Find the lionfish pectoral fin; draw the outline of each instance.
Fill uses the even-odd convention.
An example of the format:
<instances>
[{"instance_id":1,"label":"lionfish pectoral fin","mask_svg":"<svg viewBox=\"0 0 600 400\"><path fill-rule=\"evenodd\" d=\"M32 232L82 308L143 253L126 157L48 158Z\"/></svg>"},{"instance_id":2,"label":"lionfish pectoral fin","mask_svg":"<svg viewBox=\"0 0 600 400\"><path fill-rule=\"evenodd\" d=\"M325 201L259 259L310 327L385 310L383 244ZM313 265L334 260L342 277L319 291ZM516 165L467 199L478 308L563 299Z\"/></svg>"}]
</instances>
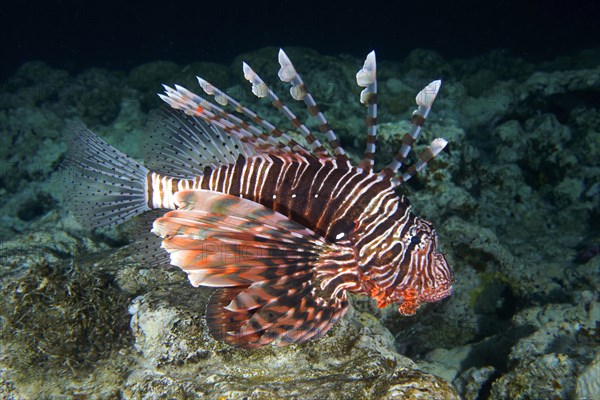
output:
<instances>
[{"instance_id":1,"label":"lionfish pectoral fin","mask_svg":"<svg viewBox=\"0 0 600 400\"><path fill-rule=\"evenodd\" d=\"M207 308L207 321L211 332L214 337L232 346L247 348L255 348L270 344L281 346L319 338L326 334L336 322L340 320L348 310L348 302L345 290L349 285L342 278L345 272L351 273L351 268L339 267L348 263L348 255L352 253L352 249L333 245L323 246L319 261L313 261L303 269L292 274L253 283L247 287L219 289L212 297Z\"/></svg>"},{"instance_id":2,"label":"lionfish pectoral fin","mask_svg":"<svg viewBox=\"0 0 600 400\"><path fill-rule=\"evenodd\" d=\"M323 336L347 312L348 302L345 296L329 299L316 295L312 280L307 277L301 277L297 279L292 278L280 283L273 281L258 282L246 288L226 288L217 290L207 306L206 317L210 332L217 339L235 347L254 348L270 344L281 346L293 343L300 343ZM248 304L247 308L238 304Z\"/></svg>"},{"instance_id":3,"label":"lionfish pectoral fin","mask_svg":"<svg viewBox=\"0 0 600 400\"><path fill-rule=\"evenodd\" d=\"M270 343L285 344L304 341L321 336L345 313L348 304L344 291L336 291L330 295L323 295L323 291L317 289L317 269L331 259L347 254L310 230L271 209L246 199L205 190L180 191L175 198L180 208L155 221L153 231L163 238L162 246L170 255L170 262L187 272L192 285L219 287L211 299L207 308L207 322L214 337L236 347L259 347Z\"/></svg>"}]
</instances>

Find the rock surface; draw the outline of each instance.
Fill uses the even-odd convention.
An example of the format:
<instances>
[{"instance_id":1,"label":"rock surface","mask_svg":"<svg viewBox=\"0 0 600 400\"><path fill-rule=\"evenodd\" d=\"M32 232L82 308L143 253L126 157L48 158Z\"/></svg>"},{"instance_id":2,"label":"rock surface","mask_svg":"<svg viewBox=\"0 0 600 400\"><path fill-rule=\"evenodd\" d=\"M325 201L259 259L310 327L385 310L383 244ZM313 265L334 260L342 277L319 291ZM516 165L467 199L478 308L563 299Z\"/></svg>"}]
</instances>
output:
<instances>
[{"instance_id":1,"label":"rock surface","mask_svg":"<svg viewBox=\"0 0 600 400\"><path fill-rule=\"evenodd\" d=\"M395 352L393 336L370 314L353 313L323 339L303 345L255 350L234 349L215 341L207 332L203 315L211 290L191 288L181 272L155 271L149 281L143 278L149 272L125 250L109 250L88 240L80 240L63 231L53 230L15 239L7 244L1 271L8 283L2 286L2 357L0 361L0 393L6 398L32 398L63 395L73 397L83 392L95 397L150 398L257 398L266 399L299 398L363 399L426 398L459 399L457 392L447 381L419 370L413 362ZM25 252L21 249L27 244L40 243ZM39 374L48 375L48 381L39 381Z\"/></svg>"}]
</instances>

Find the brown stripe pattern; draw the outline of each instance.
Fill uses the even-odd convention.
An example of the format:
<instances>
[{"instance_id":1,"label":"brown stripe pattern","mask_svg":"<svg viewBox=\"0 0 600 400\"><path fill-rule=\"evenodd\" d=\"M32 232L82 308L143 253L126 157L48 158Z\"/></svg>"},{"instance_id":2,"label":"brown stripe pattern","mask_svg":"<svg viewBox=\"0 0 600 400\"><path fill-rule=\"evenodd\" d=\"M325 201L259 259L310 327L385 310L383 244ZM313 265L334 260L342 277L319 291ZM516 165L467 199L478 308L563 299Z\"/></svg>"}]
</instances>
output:
<instances>
[{"instance_id":1,"label":"brown stripe pattern","mask_svg":"<svg viewBox=\"0 0 600 400\"><path fill-rule=\"evenodd\" d=\"M240 203L240 210L252 203L265 215L276 211L301 228L310 230L309 236L287 229L278 231L268 221L254 232L247 227L257 222L239 215L233 219L244 222L245 232L255 249L276 245L276 240L290 234L304 243L273 259L252 261L252 265L206 265L198 262L195 244L189 244L184 237L172 238L162 247L176 251L187 251L182 248L191 245L192 254L174 253L170 259L189 273L192 284L222 287L211 301L207 316L214 336L230 344L251 347L272 343L275 338L283 342L299 342L322 335L345 312L347 305L346 292L365 294L375 299L381 308L395 302L403 315L413 315L422 302L436 301L451 295L454 277L445 257L437 251L437 235L431 223L414 215L407 200L396 195L395 188L421 171L448 143L442 138L435 139L404 172L400 170L420 134L442 82L432 81L416 97L417 108L413 113L411 131L404 135L402 147L390 164L379 173L373 172L376 148L377 120L377 87L375 52L370 53L356 77L358 85L364 88L359 101L366 106L367 143L363 158L357 167L352 166L327 120L286 54L280 50L278 77L291 85L290 93L293 99L304 102L309 115L316 119L320 133L328 142L328 147L284 103L251 67L243 63L244 77L251 83L253 94L260 98L266 97L302 137L299 143L251 110L204 80L198 79L203 91L222 106L230 106L228 111L177 85L174 89L167 87L161 98L174 108L215 128L218 132L210 137L228 137L238 144L228 159L226 144L212 152L207 150L194 159L204 167L202 175L193 179L182 179L150 173L147 181L150 207L178 208L178 198L223 193L223 204ZM229 237L232 221L222 226L214 222L230 217L234 206L226 206L211 217L198 217L207 211L202 205L197 211L182 208L182 215L170 212L163 222L163 232L172 223L176 233L182 223L198 218L198 226L207 226L201 236ZM230 245L240 238L235 235L223 242L228 254L243 256ZM263 230L271 231L273 236L265 237ZM194 130L194 121L184 127ZM320 242L318 251L311 244ZM198 134L199 141L209 140ZM287 337L294 331L296 338Z\"/></svg>"},{"instance_id":2,"label":"brown stripe pattern","mask_svg":"<svg viewBox=\"0 0 600 400\"><path fill-rule=\"evenodd\" d=\"M380 307L393 302L403 303L402 313L413 314L419 302L446 297L451 291L452 275L443 256L436 253L437 237L431 223L415 216L406 200L396 195L392 181L381 174L368 173L356 168L338 168L335 160L288 154L283 156L260 156L247 159L241 156L236 163L215 169L206 168L204 175L195 179L185 180L154 175L155 189L164 196L156 205L171 209L173 194L186 189L204 189L249 199L276 211L305 226L332 243L346 243L354 249L354 254L335 265L317 271L325 287L366 294L378 299ZM405 289L424 292L411 303Z\"/></svg>"}]
</instances>

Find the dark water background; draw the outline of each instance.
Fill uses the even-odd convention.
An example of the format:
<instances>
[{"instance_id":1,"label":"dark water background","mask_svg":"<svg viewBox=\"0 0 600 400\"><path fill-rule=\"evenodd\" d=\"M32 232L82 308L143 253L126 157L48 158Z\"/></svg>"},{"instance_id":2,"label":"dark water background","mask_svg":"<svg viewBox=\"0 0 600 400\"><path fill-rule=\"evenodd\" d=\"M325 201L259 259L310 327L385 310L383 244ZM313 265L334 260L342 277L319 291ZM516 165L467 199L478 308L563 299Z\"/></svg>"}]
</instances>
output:
<instances>
[{"instance_id":1,"label":"dark water background","mask_svg":"<svg viewBox=\"0 0 600 400\"><path fill-rule=\"evenodd\" d=\"M600 43L599 6L596 1L518 1L484 2L418 1L310 2L282 0L253 2L229 1L207 1L152 4L145 2L117 2L39 1L5 2L0 7L0 46L2 53L0 76L5 77L25 61L44 60L54 67L76 72L92 66L111 69L128 69L145 62L162 59L182 64L197 60L227 62L241 53L266 46L298 46L309 47L326 54L349 53L359 58L374 48L383 59L399 61L415 48L424 48L436 51L446 58L469 58L493 49L505 49L517 56L533 59L546 59L596 46Z\"/></svg>"},{"instance_id":2,"label":"dark water background","mask_svg":"<svg viewBox=\"0 0 600 400\"><path fill-rule=\"evenodd\" d=\"M64 381L73 393L101 393L83 378L105 373L107 359L121 368L103 386L128 399L153 392L158 397L177 385L161 382L163 372L187 363L206 369L203 353L215 355L211 342L192 342L193 357L179 347L153 343L134 322L143 313L131 304L145 304L145 312L168 309L191 326L201 326L202 306L188 321L178 307L140 298L153 291L155 281L172 285L164 270L131 266L119 250L125 239L77 230L54 186L65 148L64 121L77 118L121 149L138 158L148 112L159 106L160 83L179 83L199 92L193 75L206 72L253 105L240 73L240 54L276 81L276 47L286 48L328 114L346 149L363 149L363 111L353 77L369 50L376 49L381 77L380 122L406 121L414 107L414 94L432 79L444 78L444 86L426 127L451 142L426 173L409 183L407 192L419 214L433 219L457 273L457 290L450 300L423 309L412 319L401 319L394 310L377 310L366 297L353 303L358 311L367 311L391 331L393 349L417 362L421 368L453 383L465 399L570 398L599 374L600 199L600 6L597 1L469 2L284 2L113 2L25 1L0 4L0 279L0 395L62 393ZM215 368L255 362L250 354L232 351L226 363L214 358ZM179 271L173 297L185 292L200 296ZM168 367L146 381L130 371L144 371L147 365ZM379 151L390 157L399 143L389 136ZM265 361L269 385L282 376ZM324 358L318 341L305 348ZM79 322L82 314L92 315L90 326ZM196 331L171 329L181 338ZM35 385L41 374L49 374L39 390ZM202 386L205 382L194 375L190 380ZM277 355L293 359L287 349ZM89 269L73 267L79 260ZM365 372L365 363L353 369Z\"/></svg>"}]
</instances>

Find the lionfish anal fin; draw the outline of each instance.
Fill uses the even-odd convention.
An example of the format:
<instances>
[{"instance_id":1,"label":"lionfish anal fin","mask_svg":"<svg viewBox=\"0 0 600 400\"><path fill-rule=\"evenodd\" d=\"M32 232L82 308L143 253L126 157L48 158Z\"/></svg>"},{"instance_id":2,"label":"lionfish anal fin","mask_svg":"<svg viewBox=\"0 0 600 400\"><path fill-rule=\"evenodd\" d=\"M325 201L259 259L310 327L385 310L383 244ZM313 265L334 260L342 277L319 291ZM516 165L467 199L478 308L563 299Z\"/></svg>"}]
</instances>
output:
<instances>
[{"instance_id":1,"label":"lionfish anal fin","mask_svg":"<svg viewBox=\"0 0 600 400\"><path fill-rule=\"evenodd\" d=\"M322 336L346 311L348 304L344 290L320 290L321 268L332 268L327 263L347 253L341 247L326 240L300 224L273 210L247 199L205 190L189 190L176 193L176 203L180 208L169 212L154 222L153 232L162 237L162 246L169 254L171 263L185 271L193 285L219 287L211 299L207 308L207 320L212 336L236 347L259 347L269 343L284 344L304 341Z\"/></svg>"}]
</instances>

